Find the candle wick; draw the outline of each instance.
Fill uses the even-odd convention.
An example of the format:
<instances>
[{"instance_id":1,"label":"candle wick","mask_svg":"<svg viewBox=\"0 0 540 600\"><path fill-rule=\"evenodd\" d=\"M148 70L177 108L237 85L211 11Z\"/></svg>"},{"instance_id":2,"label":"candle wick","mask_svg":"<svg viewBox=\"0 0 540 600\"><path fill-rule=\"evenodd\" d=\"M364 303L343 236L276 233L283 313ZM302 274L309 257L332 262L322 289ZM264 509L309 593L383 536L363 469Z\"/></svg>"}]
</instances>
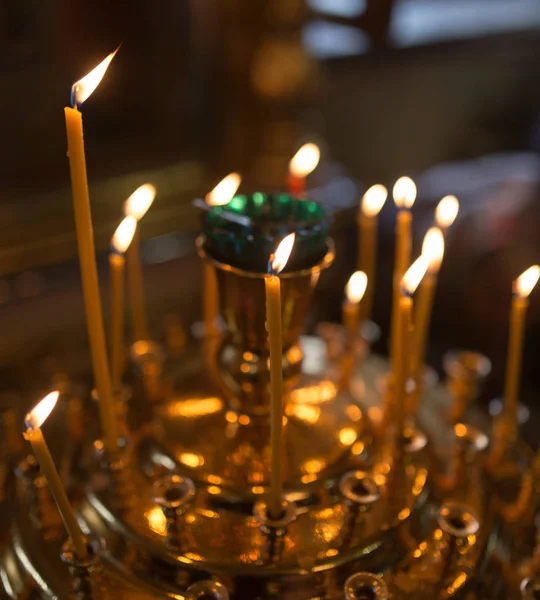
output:
<instances>
[{"instance_id":1,"label":"candle wick","mask_svg":"<svg viewBox=\"0 0 540 600\"><path fill-rule=\"evenodd\" d=\"M273 252L270 256L268 261L267 272L269 275L274 276L276 275L276 271L273 266L273 262L275 257L275 255Z\"/></svg>"},{"instance_id":2,"label":"candle wick","mask_svg":"<svg viewBox=\"0 0 540 600\"><path fill-rule=\"evenodd\" d=\"M70 101L71 107L77 110L78 110L77 99L77 93L79 90L79 86L76 82L76 84L72 85L70 97Z\"/></svg>"}]
</instances>

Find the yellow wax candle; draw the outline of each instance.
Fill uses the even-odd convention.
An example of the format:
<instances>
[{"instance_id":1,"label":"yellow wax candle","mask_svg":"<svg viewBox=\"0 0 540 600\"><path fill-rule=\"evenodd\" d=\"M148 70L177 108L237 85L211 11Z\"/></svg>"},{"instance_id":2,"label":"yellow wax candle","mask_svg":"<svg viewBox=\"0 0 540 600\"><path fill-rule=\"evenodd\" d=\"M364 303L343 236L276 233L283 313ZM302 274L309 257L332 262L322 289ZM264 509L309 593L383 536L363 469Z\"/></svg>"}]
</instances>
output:
<instances>
[{"instance_id":1,"label":"yellow wax candle","mask_svg":"<svg viewBox=\"0 0 540 600\"><path fill-rule=\"evenodd\" d=\"M131 311L132 331L132 337L134 342L141 340L148 340L148 331L145 307L144 288L141 257L140 250L140 236L138 228L135 233L134 238L126 254L128 266L128 279L129 299Z\"/></svg>"},{"instance_id":2,"label":"yellow wax candle","mask_svg":"<svg viewBox=\"0 0 540 600\"><path fill-rule=\"evenodd\" d=\"M145 307L145 299L140 244L140 234L138 226L126 253L128 269L128 284L130 308L132 327L132 337L134 342L149 339ZM149 209L155 199L156 189L152 184L146 183L135 190L126 201L124 205L124 212L126 216L133 216L138 223Z\"/></svg>"},{"instance_id":3,"label":"yellow wax candle","mask_svg":"<svg viewBox=\"0 0 540 600\"><path fill-rule=\"evenodd\" d=\"M77 108L92 92L98 85L115 53L112 53L84 78L73 85L72 92L74 108L65 107L65 115L73 201L81 272L86 311L87 323L95 382L99 397L100 418L103 431L103 441L106 449L112 451L117 447L118 439L114 410L114 406L104 332L101 302L99 290L87 179L83 133L82 116Z\"/></svg>"},{"instance_id":4,"label":"yellow wax candle","mask_svg":"<svg viewBox=\"0 0 540 600\"><path fill-rule=\"evenodd\" d=\"M412 350L411 369L413 376L419 385L426 354L428 336L433 304L437 283L438 272L444 255L444 237L442 232L439 228L433 227L428 230L423 242L422 253L429 261L428 272L420 284L415 301L414 322L414 341Z\"/></svg>"},{"instance_id":5,"label":"yellow wax candle","mask_svg":"<svg viewBox=\"0 0 540 600\"><path fill-rule=\"evenodd\" d=\"M215 268L210 264L206 262L204 273L203 298L203 315L205 327L205 332L207 336L213 336L217 334L218 330L216 322L219 315L219 295ZM235 195L238 189L242 179L238 173L230 173L218 183L214 189L208 193L205 200L209 206L223 206L229 203Z\"/></svg>"},{"instance_id":6,"label":"yellow wax candle","mask_svg":"<svg viewBox=\"0 0 540 600\"><path fill-rule=\"evenodd\" d=\"M399 303L401 296L401 280L409 266L411 254L411 235L412 217L410 210L416 198L416 187L413 181L407 177L401 177L395 184L393 190L393 195L394 201L398 210L396 224L396 242L393 287L392 319L391 326L390 349L391 362L396 359L396 353L397 321L399 309Z\"/></svg>"},{"instance_id":7,"label":"yellow wax candle","mask_svg":"<svg viewBox=\"0 0 540 600\"><path fill-rule=\"evenodd\" d=\"M293 157L289 164L289 172L287 180L287 184L289 193L300 198L305 197L305 182L308 175L315 169L319 162L320 158L320 149L315 143L307 143L302 146Z\"/></svg>"},{"instance_id":8,"label":"yellow wax candle","mask_svg":"<svg viewBox=\"0 0 540 600\"><path fill-rule=\"evenodd\" d=\"M278 274L286 265L294 244L295 234L289 234L279 245L274 255L271 259L272 274L265 278L266 310L266 327L268 334L270 361L271 419L271 462L269 511L271 518L279 518L282 512L283 480L282 454L283 450L283 428L282 359L282 326L281 303L281 286Z\"/></svg>"},{"instance_id":9,"label":"yellow wax candle","mask_svg":"<svg viewBox=\"0 0 540 600\"><path fill-rule=\"evenodd\" d=\"M117 394L121 391L124 360L124 279L125 262L124 253L129 247L136 229L137 221L132 215L123 219L112 238L112 250L109 256L111 288L110 293L110 303L111 337L110 341L111 351L111 371L113 392Z\"/></svg>"},{"instance_id":10,"label":"yellow wax candle","mask_svg":"<svg viewBox=\"0 0 540 600\"><path fill-rule=\"evenodd\" d=\"M365 273L361 271L356 271L350 278L346 287L346 298L342 305L343 322L348 333L350 340L354 340L358 335L360 319L360 303L364 296L369 285L369 281Z\"/></svg>"},{"instance_id":11,"label":"yellow wax candle","mask_svg":"<svg viewBox=\"0 0 540 600\"><path fill-rule=\"evenodd\" d=\"M217 320L219 313L219 296L216 273L214 266L209 263L205 263L204 272L204 312L205 334L208 336L214 336L218 333Z\"/></svg>"},{"instance_id":12,"label":"yellow wax candle","mask_svg":"<svg viewBox=\"0 0 540 600\"><path fill-rule=\"evenodd\" d=\"M505 413L514 420L517 418L517 412L524 337L525 321L528 304L528 297L540 277L540 267L535 265L526 270L515 282L514 287L515 294L513 298L510 314L510 329L506 371L504 402Z\"/></svg>"},{"instance_id":13,"label":"yellow wax candle","mask_svg":"<svg viewBox=\"0 0 540 600\"><path fill-rule=\"evenodd\" d=\"M88 554L85 538L78 523L65 491L40 428L55 406L59 396L59 392L55 391L46 396L31 412L26 415L25 422L27 428L23 435L30 443L39 463L41 471L46 479L68 533L72 541L75 553L80 560L87 558Z\"/></svg>"},{"instance_id":14,"label":"yellow wax candle","mask_svg":"<svg viewBox=\"0 0 540 600\"><path fill-rule=\"evenodd\" d=\"M377 251L377 241L378 215L387 197L387 189L383 186L378 184L369 188L362 199L361 209L358 220L359 230L358 263L358 269L362 270L367 275L368 285L363 300L361 310L361 320L368 320L371 318L375 286L375 275Z\"/></svg>"},{"instance_id":15,"label":"yellow wax candle","mask_svg":"<svg viewBox=\"0 0 540 600\"><path fill-rule=\"evenodd\" d=\"M412 297L427 270L429 263L427 258L422 255L409 267L402 279L400 287L401 293L396 320L396 352L394 362L392 366L393 372L393 380L395 399L395 420L397 434L401 434L403 430L405 415L406 387L409 371L409 361L411 334L411 319L413 307Z\"/></svg>"}]
</instances>

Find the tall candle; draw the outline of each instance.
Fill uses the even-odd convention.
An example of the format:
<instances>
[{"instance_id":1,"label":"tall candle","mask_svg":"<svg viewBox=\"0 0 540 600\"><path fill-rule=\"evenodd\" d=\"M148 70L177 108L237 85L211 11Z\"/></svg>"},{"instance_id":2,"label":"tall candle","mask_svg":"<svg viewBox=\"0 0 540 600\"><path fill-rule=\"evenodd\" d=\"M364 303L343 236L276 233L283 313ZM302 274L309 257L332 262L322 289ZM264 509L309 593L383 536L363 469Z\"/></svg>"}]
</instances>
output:
<instances>
[{"instance_id":1,"label":"tall candle","mask_svg":"<svg viewBox=\"0 0 540 600\"><path fill-rule=\"evenodd\" d=\"M363 196L360 213L358 218L359 232L358 259L358 269L366 273L368 285L363 299L361 311L361 320L369 320L371 317L375 287L375 274L377 251L378 215L386 200L388 192L384 186L378 184L370 187Z\"/></svg>"},{"instance_id":2,"label":"tall candle","mask_svg":"<svg viewBox=\"0 0 540 600\"><path fill-rule=\"evenodd\" d=\"M287 180L287 184L289 193L300 198L304 197L306 180L307 176L315 169L319 162L320 158L320 149L315 143L307 143L300 148L290 161L289 166L289 172Z\"/></svg>"},{"instance_id":3,"label":"tall candle","mask_svg":"<svg viewBox=\"0 0 540 600\"><path fill-rule=\"evenodd\" d=\"M110 271L110 306L111 336L110 340L111 356L111 371L113 392L117 394L121 391L124 360L124 275L125 260L124 255L132 240L137 226L137 221L132 215L124 218L113 236L111 244L112 249L109 255Z\"/></svg>"},{"instance_id":4,"label":"tall candle","mask_svg":"<svg viewBox=\"0 0 540 600\"><path fill-rule=\"evenodd\" d=\"M282 332L281 287L279 274L286 265L294 244L295 234L293 233L285 237L279 245L275 253L270 259L270 273L265 279L266 309L266 327L268 334L270 361L271 417L271 462L269 512L271 517L276 519L280 517L282 512L283 480L282 455L283 451L283 435L282 352Z\"/></svg>"},{"instance_id":5,"label":"tall candle","mask_svg":"<svg viewBox=\"0 0 540 600\"><path fill-rule=\"evenodd\" d=\"M444 239L442 231L438 228L433 227L428 230L423 242L422 253L429 261L428 270L419 287L415 300L414 323L414 331L411 364L411 372L419 385L422 374L422 370L425 360L429 330L435 293L437 284L438 274L444 253Z\"/></svg>"},{"instance_id":6,"label":"tall candle","mask_svg":"<svg viewBox=\"0 0 540 600\"><path fill-rule=\"evenodd\" d=\"M526 270L514 283L514 294L510 314L510 328L507 358L504 400L504 408L506 413L513 421L517 423L517 412L524 339L525 322L529 295L535 286L540 276L540 267L536 265Z\"/></svg>"},{"instance_id":7,"label":"tall candle","mask_svg":"<svg viewBox=\"0 0 540 600\"><path fill-rule=\"evenodd\" d=\"M457 217L459 210L459 202L455 196L449 195L442 198L438 204L435 213L435 223L442 231L445 236L448 229L454 222Z\"/></svg>"},{"instance_id":8,"label":"tall candle","mask_svg":"<svg viewBox=\"0 0 540 600\"><path fill-rule=\"evenodd\" d=\"M72 541L75 553L80 560L87 558L88 554L85 538L81 530L67 496L42 433L41 427L54 408L58 400L59 392L54 391L41 400L25 417L26 430L23 434L24 438L29 441L39 463L41 471L46 479L68 533Z\"/></svg>"},{"instance_id":9,"label":"tall candle","mask_svg":"<svg viewBox=\"0 0 540 600\"><path fill-rule=\"evenodd\" d=\"M401 281L400 290L401 294L399 300L396 321L396 352L394 362L392 366L393 372L393 380L395 399L395 413L394 420L397 434L401 435L404 425L405 415L406 387L409 371L409 360L411 336L411 319L413 307L412 297L427 270L429 263L426 257L422 255L408 268Z\"/></svg>"},{"instance_id":10,"label":"tall candle","mask_svg":"<svg viewBox=\"0 0 540 600\"><path fill-rule=\"evenodd\" d=\"M412 216L410 210L414 203L416 198L416 187L413 181L407 177L401 177L395 184L393 190L393 195L394 201L398 210L396 224L396 241L393 286L393 298L391 332L390 351L391 361L396 360L397 327L397 321L399 309L399 304L401 296L401 279L409 266L411 254L411 236Z\"/></svg>"},{"instance_id":11,"label":"tall candle","mask_svg":"<svg viewBox=\"0 0 540 600\"><path fill-rule=\"evenodd\" d=\"M360 304L365 294L369 281L365 273L361 271L356 271L350 278L347 284L345 292L346 298L342 305L342 309L343 321L350 340L354 340L358 335L360 319Z\"/></svg>"},{"instance_id":12,"label":"tall candle","mask_svg":"<svg viewBox=\"0 0 540 600\"><path fill-rule=\"evenodd\" d=\"M104 445L107 450L112 451L117 447L118 439L114 410L114 404L107 355L96 264L92 223L87 179L82 118L78 108L98 85L113 57L113 52L89 74L72 86L72 107L65 107L65 113L72 192L76 226L79 257L86 311L87 324L95 383L98 392L100 415Z\"/></svg>"},{"instance_id":13,"label":"tall candle","mask_svg":"<svg viewBox=\"0 0 540 600\"><path fill-rule=\"evenodd\" d=\"M145 300L143 276L140 243L140 234L138 226L127 251L129 302L131 309L132 331L133 341L145 340L149 338L145 306ZM156 190L152 184L147 183L136 189L126 201L124 205L124 212L126 216L133 216L138 222L142 219L154 201Z\"/></svg>"},{"instance_id":14,"label":"tall candle","mask_svg":"<svg viewBox=\"0 0 540 600\"><path fill-rule=\"evenodd\" d=\"M219 294L215 269L210 263L206 263L204 269L203 298L203 313L205 328L205 334L212 337L218 333L217 321L219 314ZM206 195L206 203L210 206L223 206L229 203L236 194L242 179L238 173L231 173L221 180L213 190Z\"/></svg>"}]
</instances>

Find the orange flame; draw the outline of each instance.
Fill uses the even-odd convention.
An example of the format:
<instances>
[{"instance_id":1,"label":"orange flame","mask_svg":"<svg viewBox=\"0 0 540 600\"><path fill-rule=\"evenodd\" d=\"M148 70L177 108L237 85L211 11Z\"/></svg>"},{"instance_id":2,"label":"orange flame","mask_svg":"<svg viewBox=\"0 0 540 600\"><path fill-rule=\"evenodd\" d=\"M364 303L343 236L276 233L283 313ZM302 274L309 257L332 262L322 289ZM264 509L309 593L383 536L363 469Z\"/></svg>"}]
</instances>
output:
<instances>
[{"instance_id":1,"label":"orange flame","mask_svg":"<svg viewBox=\"0 0 540 600\"><path fill-rule=\"evenodd\" d=\"M128 248L134 236L137 225L137 221L135 217L131 215L125 217L117 228L112 239L112 245L115 251L119 253L124 253Z\"/></svg>"},{"instance_id":2,"label":"orange flame","mask_svg":"<svg viewBox=\"0 0 540 600\"><path fill-rule=\"evenodd\" d=\"M71 94L72 106L77 106L83 103L93 92L99 84L104 76L110 64L119 49L110 54L89 73L81 79L73 84Z\"/></svg>"},{"instance_id":3,"label":"orange flame","mask_svg":"<svg viewBox=\"0 0 540 600\"><path fill-rule=\"evenodd\" d=\"M315 143L307 143L300 148L290 161L289 166L289 172L293 177L304 178L308 176L318 165L320 158L320 149Z\"/></svg>"},{"instance_id":4,"label":"orange flame","mask_svg":"<svg viewBox=\"0 0 540 600\"><path fill-rule=\"evenodd\" d=\"M514 287L516 294L523 298L527 298L532 291L538 281L540 277L540 267L537 265L535 265L530 267L516 279L514 283Z\"/></svg>"},{"instance_id":5,"label":"orange flame","mask_svg":"<svg viewBox=\"0 0 540 600\"><path fill-rule=\"evenodd\" d=\"M429 261L427 257L421 254L409 268L401 280L401 285L403 290L411 296L416 290L427 270L429 265Z\"/></svg>"},{"instance_id":6,"label":"orange flame","mask_svg":"<svg viewBox=\"0 0 540 600\"><path fill-rule=\"evenodd\" d=\"M213 206L221 206L229 203L235 195L239 187L242 180L241 176L237 173L231 173L221 180L213 190L207 194L206 199L207 204Z\"/></svg>"},{"instance_id":7,"label":"orange flame","mask_svg":"<svg viewBox=\"0 0 540 600\"><path fill-rule=\"evenodd\" d=\"M437 206L435 214L435 223L441 228L445 229L451 226L455 220L459 211L459 202L455 196L450 195L443 197Z\"/></svg>"},{"instance_id":8,"label":"orange flame","mask_svg":"<svg viewBox=\"0 0 540 600\"><path fill-rule=\"evenodd\" d=\"M422 249L422 254L429 260L429 269L432 273L438 271L443 260L445 246L443 232L437 227L433 227L429 229L424 238Z\"/></svg>"},{"instance_id":9,"label":"orange flame","mask_svg":"<svg viewBox=\"0 0 540 600\"><path fill-rule=\"evenodd\" d=\"M370 187L363 196L362 203L362 210L365 215L369 217L375 217L381 210L387 198L388 192L385 186L377 184Z\"/></svg>"},{"instance_id":10,"label":"orange flame","mask_svg":"<svg viewBox=\"0 0 540 600\"><path fill-rule=\"evenodd\" d=\"M271 258L271 269L274 274L279 274L285 267L289 259L295 240L295 233L291 233L284 238L280 243Z\"/></svg>"},{"instance_id":11,"label":"orange flame","mask_svg":"<svg viewBox=\"0 0 540 600\"><path fill-rule=\"evenodd\" d=\"M414 181L410 178L405 176L398 179L394 185L393 190L393 196L396 207L401 209L403 208L410 209L413 205L416 199L417 189Z\"/></svg>"},{"instance_id":12,"label":"orange flame","mask_svg":"<svg viewBox=\"0 0 540 600\"><path fill-rule=\"evenodd\" d=\"M146 214L153 202L157 193L155 188L151 183L146 183L135 190L128 199L124 202L124 214L127 216L132 216L138 221Z\"/></svg>"},{"instance_id":13,"label":"orange flame","mask_svg":"<svg viewBox=\"0 0 540 600\"><path fill-rule=\"evenodd\" d=\"M25 423L28 428L32 429L36 429L40 428L51 413L57 403L59 396L59 391L53 391L41 400L25 417Z\"/></svg>"},{"instance_id":14,"label":"orange flame","mask_svg":"<svg viewBox=\"0 0 540 600\"><path fill-rule=\"evenodd\" d=\"M355 304L359 303L363 297L367 287L368 282L367 275L361 271L357 271L352 274L347 284L346 289L346 294L348 302Z\"/></svg>"}]
</instances>

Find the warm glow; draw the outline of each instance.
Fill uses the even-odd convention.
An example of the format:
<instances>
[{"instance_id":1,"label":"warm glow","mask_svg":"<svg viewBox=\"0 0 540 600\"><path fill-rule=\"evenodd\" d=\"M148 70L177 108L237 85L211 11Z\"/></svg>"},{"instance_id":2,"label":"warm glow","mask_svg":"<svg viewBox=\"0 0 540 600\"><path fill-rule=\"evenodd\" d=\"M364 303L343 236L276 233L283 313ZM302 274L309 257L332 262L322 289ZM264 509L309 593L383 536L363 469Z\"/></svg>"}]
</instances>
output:
<instances>
[{"instance_id":1,"label":"warm glow","mask_svg":"<svg viewBox=\"0 0 540 600\"><path fill-rule=\"evenodd\" d=\"M341 429L338 434L338 437L341 444L345 446L351 446L356 440L358 436L355 430L351 428L346 427Z\"/></svg>"},{"instance_id":2,"label":"warm glow","mask_svg":"<svg viewBox=\"0 0 540 600\"><path fill-rule=\"evenodd\" d=\"M25 417L25 423L28 428L33 429L40 428L53 410L59 398L59 391L53 391L41 400Z\"/></svg>"},{"instance_id":3,"label":"warm glow","mask_svg":"<svg viewBox=\"0 0 540 600\"><path fill-rule=\"evenodd\" d=\"M357 271L352 274L346 286L346 296L349 303L356 304L360 302L366 290L368 281L366 274L362 271Z\"/></svg>"},{"instance_id":4,"label":"warm glow","mask_svg":"<svg viewBox=\"0 0 540 600\"><path fill-rule=\"evenodd\" d=\"M401 284L403 290L412 296L416 290L427 270L429 265L429 260L422 254L408 269L402 279Z\"/></svg>"},{"instance_id":5,"label":"warm glow","mask_svg":"<svg viewBox=\"0 0 540 600\"><path fill-rule=\"evenodd\" d=\"M282 240L278 246L275 252L271 257L271 269L273 274L279 274L285 267L289 259L295 240L295 233L291 233Z\"/></svg>"},{"instance_id":6,"label":"warm glow","mask_svg":"<svg viewBox=\"0 0 540 600\"><path fill-rule=\"evenodd\" d=\"M83 103L93 92L99 84L106 72L118 49L109 55L89 73L81 79L73 84L72 88L71 97L72 106L77 106Z\"/></svg>"},{"instance_id":7,"label":"warm glow","mask_svg":"<svg viewBox=\"0 0 540 600\"><path fill-rule=\"evenodd\" d=\"M321 381L319 385L310 385L297 388L292 391L290 398L291 402L302 404L320 404L328 402L335 398L337 391L337 389L334 383L330 381Z\"/></svg>"},{"instance_id":8,"label":"warm glow","mask_svg":"<svg viewBox=\"0 0 540 600\"><path fill-rule=\"evenodd\" d=\"M528 268L525 272L520 275L514 283L515 287L515 293L523 298L527 298L532 291L538 281L540 277L540 268L537 264Z\"/></svg>"},{"instance_id":9,"label":"warm glow","mask_svg":"<svg viewBox=\"0 0 540 600\"><path fill-rule=\"evenodd\" d=\"M204 458L200 455L188 452L183 452L178 455L178 460L185 465L189 467L194 468L204 465Z\"/></svg>"},{"instance_id":10,"label":"warm glow","mask_svg":"<svg viewBox=\"0 0 540 600\"><path fill-rule=\"evenodd\" d=\"M128 248L134 236L137 224L137 219L133 216L126 216L119 225L114 234L112 240L112 245L115 251L119 253L124 253Z\"/></svg>"},{"instance_id":11,"label":"warm glow","mask_svg":"<svg viewBox=\"0 0 540 600\"><path fill-rule=\"evenodd\" d=\"M422 254L429 260L429 269L432 273L438 271L443 260L445 246L443 232L437 227L433 227L429 229L424 238L422 249Z\"/></svg>"},{"instance_id":12,"label":"warm glow","mask_svg":"<svg viewBox=\"0 0 540 600\"><path fill-rule=\"evenodd\" d=\"M320 157L320 151L317 145L313 143L307 143L301 147L291 160L289 164L289 170L292 176L299 178L307 177L316 167L318 165Z\"/></svg>"},{"instance_id":13,"label":"warm glow","mask_svg":"<svg viewBox=\"0 0 540 600\"><path fill-rule=\"evenodd\" d=\"M370 187L363 196L362 203L362 212L369 217L375 217L381 210L387 198L388 193L385 186L377 184Z\"/></svg>"},{"instance_id":14,"label":"warm glow","mask_svg":"<svg viewBox=\"0 0 540 600\"><path fill-rule=\"evenodd\" d=\"M435 214L435 221L438 226L445 229L451 226L456 219L459 209L459 203L456 197L451 195L448 195L441 199L441 200L437 206Z\"/></svg>"},{"instance_id":15,"label":"warm glow","mask_svg":"<svg viewBox=\"0 0 540 600\"><path fill-rule=\"evenodd\" d=\"M398 208L403 208L410 209L413 205L415 201L417 192L416 186L413 180L408 177L401 177L396 182L393 188L393 198L395 203Z\"/></svg>"},{"instance_id":16,"label":"warm glow","mask_svg":"<svg viewBox=\"0 0 540 600\"><path fill-rule=\"evenodd\" d=\"M206 199L207 204L213 206L221 206L229 203L235 195L240 185L242 178L238 173L231 173L221 180L213 190L207 194Z\"/></svg>"},{"instance_id":17,"label":"warm glow","mask_svg":"<svg viewBox=\"0 0 540 600\"><path fill-rule=\"evenodd\" d=\"M221 399L217 397L204 397L202 398L198 398L173 400L167 407L167 412L168 416L174 418L178 417L195 418L205 416L220 411L223 405L223 403Z\"/></svg>"},{"instance_id":18,"label":"warm glow","mask_svg":"<svg viewBox=\"0 0 540 600\"><path fill-rule=\"evenodd\" d=\"M127 200L124 205L124 211L125 215L134 217L138 221L144 216L152 204L156 195L156 189L151 183L146 183L135 190Z\"/></svg>"},{"instance_id":19,"label":"warm glow","mask_svg":"<svg viewBox=\"0 0 540 600\"><path fill-rule=\"evenodd\" d=\"M295 417L300 420L310 424L316 424L320 417L321 411L319 407L314 405L306 404L296 404L292 403L287 405L286 412L287 416L291 417Z\"/></svg>"}]
</instances>

